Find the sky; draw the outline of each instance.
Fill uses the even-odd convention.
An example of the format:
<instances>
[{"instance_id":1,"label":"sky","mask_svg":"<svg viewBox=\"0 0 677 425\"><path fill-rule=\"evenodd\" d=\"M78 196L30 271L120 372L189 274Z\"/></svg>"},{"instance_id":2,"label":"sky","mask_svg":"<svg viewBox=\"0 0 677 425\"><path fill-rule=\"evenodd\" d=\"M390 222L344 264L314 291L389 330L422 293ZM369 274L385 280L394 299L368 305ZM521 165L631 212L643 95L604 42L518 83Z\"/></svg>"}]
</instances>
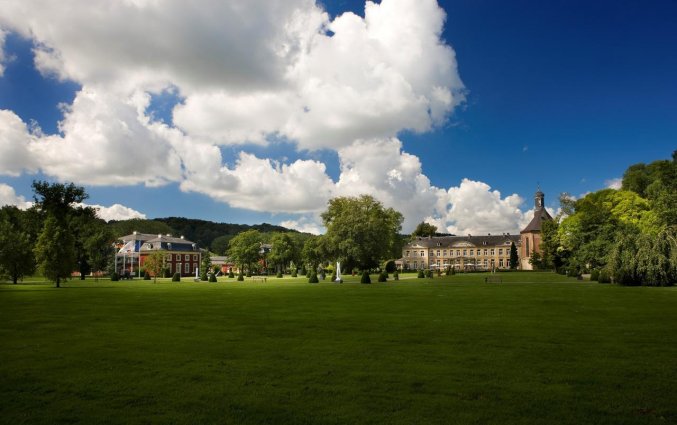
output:
<instances>
[{"instance_id":1,"label":"sky","mask_svg":"<svg viewBox=\"0 0 677 425\"><path fill-rule=\"evenodd\" d=\"M607 187L617 187L625 169L631 164L669 158L677 146L677 1L609 1L387 0L379 1L241 0L67 0L46 3L39 0L5 0L0 11L0 203L28 207L32 198L31 181L73 182L84 187L104 220L179 216L223 222L252 224L266 222L315 233L323 232L320 215L331 197L369 194L404 214L403 233L409 233L421 220L433 223L442 231L458 234L517 232L531 219L534 193L539 186L552 213L557 211L560 192L578 196Z\"/></svg>"}]
</instances>

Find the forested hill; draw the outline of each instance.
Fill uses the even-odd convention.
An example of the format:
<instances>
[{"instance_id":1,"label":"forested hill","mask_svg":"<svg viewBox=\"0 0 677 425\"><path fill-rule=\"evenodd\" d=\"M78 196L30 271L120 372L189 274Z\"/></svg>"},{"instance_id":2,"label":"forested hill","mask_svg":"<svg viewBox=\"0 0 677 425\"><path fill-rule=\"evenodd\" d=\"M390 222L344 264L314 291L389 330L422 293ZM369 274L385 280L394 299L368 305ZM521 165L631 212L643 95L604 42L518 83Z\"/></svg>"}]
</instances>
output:
<instances>
[{"instance_id":1,"label":"forested hill","mask_svg":"<svg viewBox=\"0 0 677 425\"><path fill-rule=\"evenodd\" d=\"M171 234L175 236L183 236L187 239L197 243L201 247L211 247L216 238L227 239L243 231L254 229L264 233L275 232L297 232L281 226L265 223L253 225L226 223L219 223L203 220L178 217L147 219L135 219L120 221L113 221L109 223L113 230L115 235L120 236L130 234L134 231L153 234Z\"/></svg>"}]
</instances>

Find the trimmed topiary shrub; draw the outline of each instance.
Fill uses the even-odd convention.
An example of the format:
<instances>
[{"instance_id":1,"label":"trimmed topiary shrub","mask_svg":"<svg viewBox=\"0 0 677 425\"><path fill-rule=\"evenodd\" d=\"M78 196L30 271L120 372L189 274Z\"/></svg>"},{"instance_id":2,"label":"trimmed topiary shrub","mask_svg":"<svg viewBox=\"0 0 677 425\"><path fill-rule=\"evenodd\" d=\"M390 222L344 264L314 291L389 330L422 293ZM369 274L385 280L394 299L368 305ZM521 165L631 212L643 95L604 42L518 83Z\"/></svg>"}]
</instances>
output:
<instances>
[{"instance_id":1,"label":"trimmed topiary shrub","mask_svg":"<svg viewBox=\"0 0 677 425\"><path fill-rule=\"evenodd\" d=\"M282 271L278 271L276 275L277 278L282 278L283 276L283 275Z\"/></svg>"},{"instance_id":2,"label":"trimmed topiary shrub","mask_svg":"<svg viewBox=\"0 0 677 425\"><path fill-rule=\"evenodd\" d=\"M598 281L599 279L599 277L600 271L596 269L591 270L590 279L592 281Z\"/></svg>"},{"instance_id":3,"label":"trimmed topiary shrub","mask_svg":"<svg viewBox=\"0 0 677 425\"><path fill-rule=\"evenodd\" d=\"M233 272L232 269L231 269L228 274L228 278L233 278L235 277Z\"/></svg>"},{"instance_id":4,"label":"trimmed topiary shrub","mask_svg":"<svg viewBox=\"0 0 677 425\"><path fill-rule=\"evenodd\" d=\"M180 273L174 273L174 275L172 277L172 282L179 282L181 281L181 277Z\"/></svg>"},{"instance_id":5,"label":"trimmed topiary shrub","mask_svg":"<svg viewBox=\"0 0 677 425\"><path fill-rule=\"evenodd\" d=\"M319 283L318 277L315 271L309 271L309 283Z\"/></svg>"},{"instance_id":6,"label":"trimmed topiary shrub","mask_svg":"<svg viewBox=\"0 0 677 425\"><path fill-rule=\"evenodd\" d=\"M203 281L208 281L209 278L207 273L206 271L200 274L200 280Z\"/></svg>"},{"instance_id":7,"label":"trimmed topiary shrub","mask_svg":"<svg viewBox=\"0 0 677 425\"><path fill-rule=\"evenodd\" d=\"M165 278L169 278L172 277L172 274L169 268L165 268L163 271L163 275Z\"/></svg>"},{"instance_id":8,"label":"trimmed topiary shrub","mask_svg":"<svg viewBox=\"0 0 677 425\"><path fill-rule=\"evenodd\" d=\"M238 275L237 280L238 281L244 281L243 271L242 273L241 269Z\"/></svg>"},{"instance_id":9,"label":"trimmed topiary shrub","mask_svg":"<svg viewBox=\"0 0 677 425\"><path fill-rule=\"evenodd\" d=\"M365 270L366 271L363 271L361 278L361 283L364 284L370 284L371 282L370 275L369 277L369 272Z\"/></svg>"},{"instance_id":10,"label":"trimmed topiary shrub","mask_svg":"<svg viewBox=\"0 0 677 425\"><path fill-rule=\"evenodd\" d=\"M215 274L213 273L212 272L209 276L209 282L215 283L216 281L217 283L217 279Z\"/></svg>"},{"instance_id":11,"label":"trimmed topiary shrub","mask_svg":"<svg viewBox=\"0 0 677 425\"><path fill-rule=\"evenodd\" d=\"M151 280L151 277L148 271L146 270L143 275L144 275L143 279L146 280Z\"/></svg>"},{"instance_id":12,"label":"trimmed topiary shrub","mask_svg":"<svg viewBox=\"0 0 677 425\"><path fill-rule=\"evenodd\" d=\"M395 270L393 274L393 280L398 281L399 279L399 274L397 270Z\"/></svg>"},{"instance_id":13,"label":"trimmed topiary shrub","mask_svg":"<svg viewBox=\"0 0 677 425\"><path fill-rule=\"evenodd\" d=\"M422 269L418 271L418 273L417 277L420 278L424 278L425 276L424 272Z\"/></svg>"},{"instance_id":14,"label":"trimmed topiary shrub","mask_svg":"<svg viewBox=\"0 0 677 425\"><path fill-rule=\"evenodd\" d=\"M385 271L380 273L378 278L378 282L386 282L387 280L387 274Z\"/></svg>"},{"instance_id":15,"label":"trimmed topiary shrub","mask_svg":"<svg viewBox=\"0 0 677 425\"><path fill-rule=\"evenodd\" d=\"M119 281L119 275L115 272L113 272L110 277L111 281Z\"/></svg>"},{"instance_id":16,"label":"trimmed topiary shrub","mask_svg":"<svg viewBox=\"0 0 677 425\"><path fill-rule=\"evenodd\" d=\"M433 270L427 270L426 273L426 277L429 278L433 278L434 276L433 272L431 271Z\"/></svg>"}]
</instances>

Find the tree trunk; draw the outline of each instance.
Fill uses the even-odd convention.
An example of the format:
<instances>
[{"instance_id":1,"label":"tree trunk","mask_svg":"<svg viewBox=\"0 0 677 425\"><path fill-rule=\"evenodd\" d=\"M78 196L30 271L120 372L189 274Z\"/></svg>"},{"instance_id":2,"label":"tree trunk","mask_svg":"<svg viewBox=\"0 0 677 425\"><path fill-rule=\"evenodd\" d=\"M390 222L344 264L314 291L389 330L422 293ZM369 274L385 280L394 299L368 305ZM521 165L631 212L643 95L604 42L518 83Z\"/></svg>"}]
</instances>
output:
<instances>
[{"instance_id":1,"label":"tree trunk","mask_svg":"<svg viewBox=\"0 0 677 425\"><path fill-rule=\"evenodd\" d=\"M17 276L13 276L13 284L16 285L18 281L18 277Z\"/></svg>"},{"instance_id":2,"label":"tree trunk","mask_svg":"<svg viewBox=\"0 0 677 425\"><path fill-rule=\"evenodd\" d=\"M61 278L57 277L56 282L56 288L60 288L60 279Z\"/></svg>"}]
</instances>

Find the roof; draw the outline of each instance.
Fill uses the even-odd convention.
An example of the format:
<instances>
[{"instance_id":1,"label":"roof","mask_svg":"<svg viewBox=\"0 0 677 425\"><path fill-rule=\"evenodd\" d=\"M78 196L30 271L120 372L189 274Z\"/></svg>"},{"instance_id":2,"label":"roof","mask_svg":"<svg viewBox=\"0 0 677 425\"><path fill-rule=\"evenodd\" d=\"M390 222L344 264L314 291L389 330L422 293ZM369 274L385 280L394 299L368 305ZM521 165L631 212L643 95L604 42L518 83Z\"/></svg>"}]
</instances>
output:
<instances>
[{"instance_id":1,"label":"roof","mask_svg":"<svg viewBox=\"0 0 677 425\"><path fill-rule=\"evenodd\" d=\"M520 235L503 234L499 235L491 235L475 236L471 235L465 236L452 236L430 237L419 237L405 245L405 248L412 248L416 247L425 248L435 248L440 247L444 248L465 246L474 247L491 246L508 245L512 243L519 245L520 239Z\"/></svg>"},{"instance_id":2,"label":"roof","mask_svg":"<svg viewBox=\"0 0 677 425\"><path fill-rule=\"evenodd\" d=\"M541 208L543 209L538 209L534 211L534 216L527 226L519 233L537 232L541 232L542 222L545 221L552 220L552 218L545 208Z\"/></svg>"}]
</instances>

